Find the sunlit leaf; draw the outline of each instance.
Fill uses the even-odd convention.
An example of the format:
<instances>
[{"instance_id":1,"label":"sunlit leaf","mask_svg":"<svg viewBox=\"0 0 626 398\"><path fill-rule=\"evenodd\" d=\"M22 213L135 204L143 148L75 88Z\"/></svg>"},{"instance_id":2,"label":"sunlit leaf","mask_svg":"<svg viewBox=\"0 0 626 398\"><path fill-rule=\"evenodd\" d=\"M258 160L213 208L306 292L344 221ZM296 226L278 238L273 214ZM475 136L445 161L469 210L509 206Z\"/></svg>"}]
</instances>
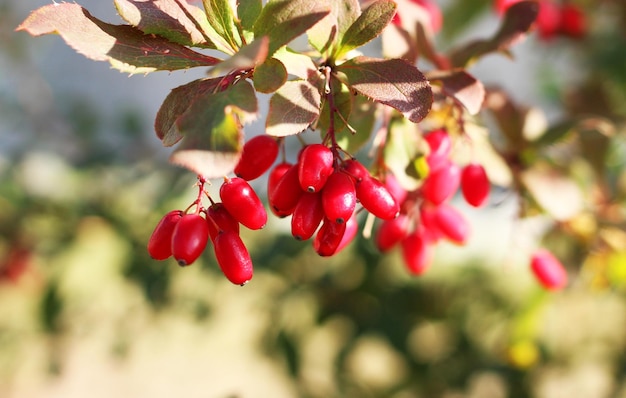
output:
<instances>
[{"instance_id":1,"label":"sunlit leaf","mask_svg":"<svg viewBox=\"0 0 626 398\"><path fill-rule=\"evenodd\" d=\"M234 12L228 0L203 0L203 4L205 9L207 18L209 23L215 30L219 36L221 36L232 49L236 50L240 48L242 44L240 36L234 21Z\"/></svg>"},{"instance_id":2,"label":"sunlit leaf","mask_svg":"<svg viewBox=\"0 0 626 398\"><path fill-rule=\"evenodd\" d=\"M384 150L385 165L390 169L397 178L402 187L408 191L416 190L422 183L421 179L416 177L415 173L407 172L411 169L415 169L415 161L422 157L425 152L421 149L423 144L422 140L416 133L416 126L404 118L396 117L391 120L388 127L388 132Z\"/></svg>"},{"instance_id":3,"label":"sunlit leaf","mask_svg":"<svg viewBox=\"0 0 626 398\"><path fill-rule=\"evenodd\" d=\"M279 89L287 80L287 71L284 65L277 58L270 58L263 63L257 66L254 71L254 86L257 91L263 93L272 93Z\"/></svg>"},{"instance_id":4,"label":"sunlit leaf","mask_svg":"<svg viewBox=\"0 0 626 398\"><path fill-rule=\"evenodd\" d=\"M428 113L433 101L432 91L429 83L422 73L414 66L400 59L393 59L385 60L361 56L350 60L340 65L337 69L339 78L345 78L344 83L359 93L373 100L394 108L402 113L411 121L416 123L423 119Z\"/></svg>"},{"instance_id":5,"label":"sunlit leaf","mask_svg":"<svg viewBox=\"0 0 626 398\"><path fill-rule=\"evenodd\" d=\"M317 66L309 56L293 51L285 47L284 47L275 53L274 57L284 65L289 75L292 75L302 79L310 80L315 75L319 74Z\"/></svg>"},{"instance_id":6,"label":"sunlit leaf","mask_svg":"<svg viewBox=\"0 0 626 398\"><path fill-rule=\"evenodd\" d=\"M232 56L214 67L209 74L211 76L216 76L230 73L236 71L242 71L251 69L263 63L266 59L268 52L269 39L266 37L260 37L249 44L244 46L236 53Z\"/></svg>"},{"instance_id":7,"label":"sunlit leaf","mask_svg":"<svg viewBox=\"0 0 626 398\"><path fill-rule=\"evenodd\" d=\"M319 117L321 97L319 86L312 83L306 80L287 81L270 99L270 107L268 113L266 125L266 133L275 136L285 136L297 134L303 131Z\"/></svg>"},{"instance_id":8,"label":"sunlit leaf","mask_svg":"<svg viewBox=\"0 0 626 398\"><path fill-rule=\"evenodd\" d=\"M269 51L269 55L273 55L277 50L305 32L330 12L329 8L321 3L316 1L302 0L270 0L264 7L253 27L255 37L266 36L270 37Z\"/></svg>"},{"instance_id":9,"label":"sunlit leaf","mask_svg":"<svg viewBox=\"0 0 626 398\"><path fill-rule=\"evenodd\" d=\"M367 43L380 35L380 34L394 16L396 8L396 3L392 0L378 0L365 9L357 19L340 38L341 41L334 55L338 59L353 49L357 48Z\"/></svg>"},{"instance_id":10,"label":"sunlit leaf","mask_svg":"<svg viewBox=\"0 0 626 398\"><path fill-rule=\"evenodd\" d=\"M356 20L361 13L360 3L356 0L344 0L340 1L332 0L326 0L322 2L331 10L329 14L307 31L308 38L311 45L321 53L325 53L328 50L332 50L334 45L342 39L346 31Z\"/></svg>"},{"instance_id":11,"label":"sunlit leaf","mask_svg":"<svg viewBox=\"0 0 626 398\"><path fill-rule=\"evenodd\" d=\"M532 1L523 1L513 5L506 10L502 24L497 32L491 39L479 40L474 41L466 45L451 52L450 57L453 66L460 67L465 67L473 61L486 54L493 52L506 52L513 45L525 37L526 34L533 24L539 12L539 6L538 2Z\"/></svg>"},{"instance_id":12,"label":"sunlit leaf","mask_svg":"<svg viewBox=\"0 0 626 398\"><path fill-rule=\"evenodd\" d=\"M568 220L583 210L584 204L583 194L579 186L569 177L559 173L553 169L538 165L524 171L521 176L522 181L537 203L549 214L555 219L561 221Z\"/></svg>"},{"instance_id":13,"label":"sunlit leaf","mask_svg":"<svg viewBox=\"0 0 626 398\"><path fill-rule=\"evenodd\" d=\"M482 83L464 70L449 70L445 71L438 71L428 74L428 79L436 84L441 84L442 92L447 96L453 98L460 104L465 107L470 114L475 115L480 111L485 97L485 90Z\"/></svg>"},{"instance_id":14,"label":"sunlit leaf","mask_svg":"<svg viewBox=\"0 0 626 398\"><path fill-rule=\"evenodd\" d=\"M214 31L210 26L203 10L190 4L185 0L156 0L152 1L138 0L115 0L115 6L120 16L130 24L145 33L159 35L173 42L188 46L195 46L211 48L217 48L213 40L216 36Z\"/></svg>"},{"instance_id":15,"label":"sunlit leaf","mask_svg":"<svg viewBox=\"0 0 626 398\"><path fill-rule=\"evenodd\" d=\"M195 52L184 46L171 42L164 38L145 34L133 27L124 25L112 25L101 21L95 18L79 5L71 3L46 5L34 11L17 29L26 31L35 36L54 33L61 35L68 45L81 54L93 60L102 61L109 61L113 67L127 73L146 73L158 70L171 70L184 69L200 66L212 66L221 60Z\"/></svg>"}]
</instances>

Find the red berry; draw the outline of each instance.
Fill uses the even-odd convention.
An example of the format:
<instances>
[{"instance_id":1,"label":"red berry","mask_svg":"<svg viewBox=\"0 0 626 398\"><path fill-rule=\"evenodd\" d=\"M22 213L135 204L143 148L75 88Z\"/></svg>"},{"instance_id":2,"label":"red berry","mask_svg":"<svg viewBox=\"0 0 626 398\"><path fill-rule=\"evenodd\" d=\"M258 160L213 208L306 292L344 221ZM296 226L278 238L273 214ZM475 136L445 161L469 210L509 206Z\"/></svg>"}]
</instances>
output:
<instances>
[{"instance_id":1,"label":"red berry","mask_svg":"<svg viewBox=\"0 0 626 398\"><path fill-rule=\"evenodd\" d=\"M221 230L232 230L239 234L239 223L227 210L223 203L214 203L206 210L207 224L209 228L209 233L211 240L215 239L220 231Z\"/></svg>"},{"instance_id":2,"label":"red berry","mask_svg":"<svg viewBox=\"0 0 626 398\"><path fill-rule=\"evenodd\" d=\"M444 235L440 228L436 219L436 212L437 208L428 206L429 207L420 207L420 226L423 234L426 239L431 243L435 243L445 236Z\"/></svg>"},{"instance_id":3,"label":"red berry","mask_svg":"<svg viewBox=\"0 0 626 398\"><path fill-rule=\"evenodd\" d=\"M393 220L384 220L378 229L376 234L375 241L377 248L382 252L387 252L407 236L409 225L409 218L406 214L401 214Z\"/></svg>"},{"instance_id":4,"label":"red berry","mask_svg":"<svg viewBox=\"0 0 626 398\"><path fill-rule=\"evenodd\" d=\"M519 2L523 0L496 0L494 3L494 7L495 11L499 14L504 14L506 10L514 4L518 3Z\"/></svg>"},{"instance_id":5,"label":"red berry","mask_svg":"<svg viewBox=\"0 0 626 398\"><path fill-rule=\"evenodd\" d=\"M448 161L446 165L434 173L428 175L422 187L423 197L435 205L441 204L453 196L459 187L460 179L460 168L455 164Z\"/></svg>"},{"instance_id":6,"label":"red berry","mask_svg":"<svg viewBox=\"0 0 626 398\"><path fill-rule=\"evenodd\" d=\"M400 209L398 204L390 193L380 181L372 177L365 178L356 184L356 195L358 200L360 201L364 208L377 217L384 219L394 219L398 214Z\"/></svg>"},{"instance_id":7,"label":"red berry","mask_svg":"<svg viewBox=\"0 0 626 398\"><path fill-rule=\"evenodd\" d=\"M347 221L352 215L356 206L356 192L354 183L351 177L340 171L335 171L328 179L321 193L322 202L325 215L330 220L340 223Z\"/></svg>"},{"instance_id":8,"label":"red berry","mask_svg":"<svg viewBox=\"0 0 626 398\"><path fill-rule=\"evenodd\" d=\"M346 223L346 228L344 232L343 236L335 252L335 254L339 252L344 249L347 245L353 241L358 231L358 223L356 215L356 211L348 220Z\"/></svg>"},{"instance_id":9,"label":"red berry","mask_svg":"<svg viewBox=\"0 0 626 398\"><path fill-rule=\"evenodd\" d=\"M344 161L342 165L342 169L357 182L365 178L369 178L370 174L366 167L356 159L351 159Z\"/></svg>"},{"instance_id":10,"label":"red berry","mask_svg":"<svg viewBox=\"0 0 626 398\"><path fill-rule=\"evenodd\" d=\"M257 178L267 171L275 161L279 151L279 147L275 139L267 135L259 135L250 139L244 144L240 160L235 167L234 172L237 176L249 181Z\"/></svg>"},{"instance_id":11,"label":"red berry","mask_svg":"<svg viewBox=\"0 0 626 398\"><path fill-rule=\"evenodd\" d=\"M238 285L244 285L253 277L253 265L248 250L238 234L231 230L219 232L214 242L214 250L217 261L222 271L229 281Z\"/></svg>"},{"instance_id":12,"label":"red berry","mask_svg":"<svg viewBox=\"0 0 626 398\"><path fill-rule=\"evenodd\" d=\"M164 260L168 258L172 255L172 235L175 227L182 217L184 213L180 210L173 210L166 214L159 222L155 228L149 240L147 247L149 253L152 258L156 260Z\"/></svg>"},{"instance_id":13,"label":"red berry","mask_svg":"<svg viewBox=\"0 0 626 398\"><path fill-rule=\"evenodd\" d=\"M314 239L313 244L314 250L321 256L331 256L336 253L346 231L347 223L337 223L328 219L324 219L321 227L318 231Z\"/></svg>"},{"instance_id":14,"label":"red berry","mask_svg":"<svg viewBox=\"0 0 626 398\"><path fill-rule=\"evenodd\" d=\"M531 256L531 270L541 285L548 290L558 290L562 288L567 284L568 278L567 273L561 262L551 253L547 250L543 249L539 249Z\"/></svg>"},{"instance_id":15,"label":"red berry","mask_svg":"<svg viewBox=\"0 0 626 398\"><path fill-rule=\"evenodd\" d=\"M539 5L539 12L535 23L537 27L540 39L547 40L552 38L558 31L561 23L560 22L561 15L559 5L549 0L540 0Z\"/></svg>"},{"instance_id":16,"label":"red berry","mask_svg":"<svg viewBox=\"0 0 626 398\"><path fill-rule=\"evenodd\" d=\"M444 167L449 163L448 159L452 148L452 142L450 137L446 130L442 129L429 132L424 137L431 150L426 159L429 166L429 170L431 174L436 172Z\"/></svg>"},{"instance_id":17,"label":"red berry","mask_svg":"<svg viewBox=\"0 0 626 398\"><path fill-rule=\"evenodd\" d=\"M271 210L275 214L280 217L285 217L293 213L300 198L304 192L300 186L298 175L299 166L297 164L291 166L283 175L277 183L273 190L269 194L268 198Z\"/></svg>"},{"instance_id":18,"label":"red berry","mask_svg":"<svg viewBox=\"0 0 626 398\"><path fill-rule=\"evenodd\" d=\"M263 205L259 198L251 186L242 178L237 177L233 178L226 178L220 189L220 197L224 205L230 214L239 222L248 228L255 230L263 228L267 221L267 214Z\"/></svg>"},{"instance_id":19,"label":"red berry","mask_svg":"<svg viewBox=\"0 0 626 398\"><path fill-rule=\"evenodd\" d=\"M320 191L333 171L334 156L331 150L323 144L312 144L305 147L300 154L298 175L301 188L306 191L311 192L316 192Z\"/></svg>"},{"instance_id":20,"label":"red berry","mask_svg":"<svg viewBox=\"0 0 626 398\"><path fill-rule=\"evenodd\" d=\"M271 197L278 183L282 177L292 166L292 164L284 162L275 166L271 171L268 177L267 190L267 194L268 198Z\"/></svg>"},{"instance_id":21,"label":"red berry","mask_svg":"<svg viewBox=\"0 0 626 398\"><path fill-rule=\"evenodd\" d=\"M401 186L401 184L393 173L390 172L385 175L384 185L398 204L402 204L406 198L408 194L407 190Z\"/></svg>"},{"instance_id":22,"label":"red berry","mask_svg":"<svg viewBox=\"0 0 626 398\"><path fill-rule=\"evenodd\" d=\"M461 174L461 190L466 202L473 206L479 207L485 203L489 195L490 185L487 175L483 166L479 164L473 163L464 167Z\"/></svg>"},{"instance_id":23,"label":"red berry","mask_svg":"<svg viewBox=\"0 0 626 398\"><path fill-rule=\"evenodd\" d=\"M198 258L205 248L209 238L209 232L206 220L198 214L184 214L177 223L172 234L171 245L172 254L180 266L184 266L192 264Z\"/></svg>"},{"instance_id":24,"label":"red berry","mask_svg":"<svg viewBox=\"0 0 626 398\"><path fill-rule=\"evenodd\" d=\"M401 241L402 255L406 266L410 273L414 275L420 275L424 273L431 264L433 255L432 248L427 240L420 231L415 231L407 236Z\"/></svg>"},{"instance_id":25,"label":"red berry","mask_svg":"<svg viewBox=\"0 0 626 398\"><path fill-rule=\"evenodd\" d=\"M585 15L580 8L573 4L566 3L561 7L560 24L560 31L565 35L577 39L584 37L586 33L586 20Z\"/></svg>"},{"instance_id":26,"label":"red berry","mask_svg":"<svg viewBox=\"0 0 626 398\"><path fill-rule=\"evenodd\" d=\"M300 198L293 213L291 221L291 231L293 236L298 240L306 240L311 238L324 218L324 211L322 203L321 194L320 192L313 193L305 192Z\"/></svg>"},{"instance_id":27,"label":"red berry","mask_svg":"<svg viewBox=\"0 0 626 398\"><path fill-rule=\"evenodd\" d=\"M435 209L435 220L439 229L447 239L456 244L465 244L470 234L470 227L468 223L461 213L453 207L446 204L442 204Z\"/></svg>"}]
</instances>

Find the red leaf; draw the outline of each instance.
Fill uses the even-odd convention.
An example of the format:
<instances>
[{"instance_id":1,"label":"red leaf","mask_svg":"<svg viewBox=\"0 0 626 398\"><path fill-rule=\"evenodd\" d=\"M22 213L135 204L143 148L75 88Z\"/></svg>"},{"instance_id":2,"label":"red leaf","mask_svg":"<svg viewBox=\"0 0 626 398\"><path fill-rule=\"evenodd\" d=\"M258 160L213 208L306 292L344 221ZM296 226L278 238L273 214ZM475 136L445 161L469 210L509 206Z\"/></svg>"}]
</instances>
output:
<instances>
[{"instance_id":1,"label":"red leaf","mask_svg":"<svg viewBox=\"0 0 626 398\"><path fill-rule=\"evenodd\" d=\"M465 107L470 114L475 115L480 111L485 97L485 89L482 83L464 70L450 70L446 71L439 71L427 75L431 82L436 82L441 84L443 93L448 96L453 98L459 103Z\"/></svg>"}]
</instances>

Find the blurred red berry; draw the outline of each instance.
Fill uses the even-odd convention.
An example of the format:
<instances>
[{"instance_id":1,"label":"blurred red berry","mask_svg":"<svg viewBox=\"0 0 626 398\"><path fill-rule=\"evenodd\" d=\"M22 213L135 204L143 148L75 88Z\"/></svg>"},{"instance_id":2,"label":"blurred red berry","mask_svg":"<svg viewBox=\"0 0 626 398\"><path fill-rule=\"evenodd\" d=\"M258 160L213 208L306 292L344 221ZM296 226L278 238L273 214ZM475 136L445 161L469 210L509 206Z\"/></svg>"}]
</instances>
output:
<instances>
[{"instance_id":1,"label":"blurred red berry","mask_svg":"<svg viewBox=\"0 0 626 398\"><path fill-rule=\"evenodd\" d=\"M454 195L458 188L460 183L460 170L459 166L449 161L447 163L434 173L428 175L422 187L422 190L424 198L433 204L438 205L443 203Z\"/></svg>"},{"instance_id":2,"label":"blurred red berry","mask_svg":"<svg viewBox=\"0 0 626 398\"><path fill-rule=\"evenodd\" d=\"M583 11L577 6L573 4L567 3L561 7L560 24L560 32L565 35L572 38L579 39L585 36L587 30L586 17Z\"/></svg>"},{"instance_id":3,"label":"blurred red berry","mask_svg":"<svg viewBox=\"0 0 626 398\"><path fill-rule=\"evenodd\" d=\"M567 273L561 262L550 252L545 249L539 249L531 255L531 269L540 284L545 288L549 290L559 290L566 286L568 279Z\"/></svg>"},{"instance_id":4,"label":"blurred red berry","mask_svg":"<svg viewBox=\"0 0 626 398\"><path fill-rule=\"evenodd\" d=\"M466 243L470 233L470 228L469 224L462 214L455 208L447 204L442 204L435 209L435 220L440 231L441 231L445 238L454 243L462 245Z\"/></svg>"},{"instance_id":5,"label":"blurred red berry","mask_svg":"<svg viewBox=\"0 0 626 398\"><path fill-rule=\"evenodd\" d=\"M375 243L378 249L382 252L387 252L407 236L409 229L409 220L408 216L404 214L401 214L394 219L388 220L384 220L379 227L375 236Z\"/></svg>"},{"instance_id":6,"label":"blurred red berry","mask_svg":"<svg viewBox=\"0 0 626 398\"><path fill-rule=\"evenodd\" d=\"M473 163L464 167L461 174L461 190L466 202L473 206L480 207L485 203L489 195L490 185L486 172L483 166L479 164Z\"/></svg>"},{"instance_id":7,"label":"blurred red berry","mask_svg":"<svg viewBox=\"0 0 626 398\"><path fill-rule=\"evenodd\" d=\"M432 248L427 240L420 231L415 231L407 236L401 241L402 253L405 265L411 274L416 275L421 275L427 270L431 263L433 255Z\"/></svg>"}]
</instances>

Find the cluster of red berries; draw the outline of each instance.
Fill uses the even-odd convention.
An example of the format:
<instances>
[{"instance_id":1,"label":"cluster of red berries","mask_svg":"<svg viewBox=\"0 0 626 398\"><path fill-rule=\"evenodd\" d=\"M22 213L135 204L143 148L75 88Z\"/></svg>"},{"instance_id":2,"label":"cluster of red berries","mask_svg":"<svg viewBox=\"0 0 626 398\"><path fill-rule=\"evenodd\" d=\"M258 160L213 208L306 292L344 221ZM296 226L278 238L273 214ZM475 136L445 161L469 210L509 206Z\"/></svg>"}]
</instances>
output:
<instances>
[{"instance_id":1,"label":"cluster of red berries","mask_svg":"<svg viewBox=\"0 0 626 398\"><path fill-rule=\"evenodd\" d=\"M552 0L538 0L539 6L539 13L536 20L536 24L539 35L542 39L547 40L551 39L557 35L578 39L585 36L587 29L586 17L583 11L576 5L568 2L563 4L556 3ZM523 0L495 0L494 7L499 14L503 14L508 8Z\"/></svg>"},{"instance_id":2,"label":"cluster of red berries","mask_svg":"<svg viewBox=\"0 0 626 398\"><path fill-rule=\"evenodd\" d=\"M393 174L387 173L385 183L401 204L401 211L399 216L393 219L384 221L378 228L375 238L376 245L380 251L387 252L397 245L401 246L403 258L408 269L411 273L418 275L423 273L431 263L434 245L441 239L445 239L453 243L462 245L466 242L470 232L469 224L461 213L448 202L460 188L466 202L473 206L478 207L486 203L490 189L490 183L483 166L477 163L470 163L462 168L450 159L452 144L449 134L441 129L424 134L424 139L428 145L429 152L425 158L430 170L419 189L408 192L399 187Z\"/></svg>"}]
</instances>

